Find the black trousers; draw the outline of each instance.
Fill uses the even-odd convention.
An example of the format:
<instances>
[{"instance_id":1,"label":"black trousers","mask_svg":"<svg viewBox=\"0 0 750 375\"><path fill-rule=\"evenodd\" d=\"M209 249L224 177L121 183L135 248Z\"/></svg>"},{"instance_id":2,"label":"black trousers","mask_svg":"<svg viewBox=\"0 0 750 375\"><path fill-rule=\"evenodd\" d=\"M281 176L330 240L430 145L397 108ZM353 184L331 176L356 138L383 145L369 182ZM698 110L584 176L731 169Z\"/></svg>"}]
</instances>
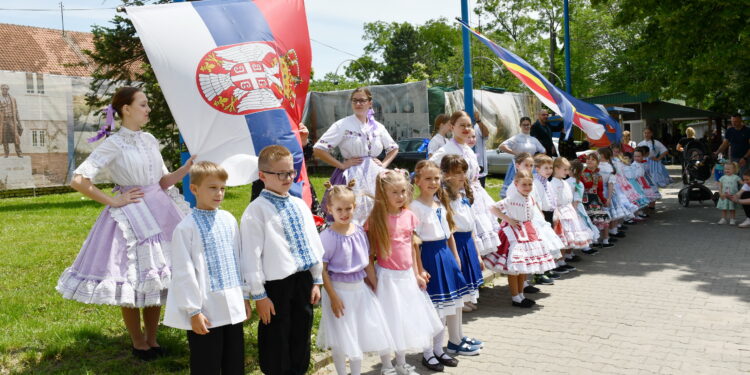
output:
<instances>
[{"instance_id":1,"label":"black trousers","mask_svg":"<svg viewBox=\"0 0 750 375\"><path fill-rule=\"evenodd\" d=\"M746 217L750 218L750 204L744 204L746 205L742 205L742 207L746 216ZM746 199L750 198L750 192L746 191L741 194L740 199Z\"/></svg>"},{"instance_id":2,"label":"black trousers","mask_svg":"<svg viewBox=\"0 0 750 375\"><path fill-rule=\"evenodd\" d=\"M313 285L311 272L307 271L301 271L281 280L267 281L264 286L268 296L273 303L276 314L271 316L271 321L268 325L258 322L258 341L261 372L271 375L301 375L306 373L310 360L311 331L313 320L313 307L310 303L311 291Z\"/></svg>"},{"instance_id":3,"label":"black trousers","mask_svg":"<svg viewBox=\"0 0 750 375\"><path fill-rule=\"evenodd\" d=\"M244 346L243 323L239 323L232 325L227 325L219 327L209 327L209 332L205 335L199 335L191 331L187 331L187 335L190 352L190 370L192 375L201 374L208 374L206 375L219 374L225 375L232 374L244 374L244 356L245 350Z\"/></svg>"}]
</instances>

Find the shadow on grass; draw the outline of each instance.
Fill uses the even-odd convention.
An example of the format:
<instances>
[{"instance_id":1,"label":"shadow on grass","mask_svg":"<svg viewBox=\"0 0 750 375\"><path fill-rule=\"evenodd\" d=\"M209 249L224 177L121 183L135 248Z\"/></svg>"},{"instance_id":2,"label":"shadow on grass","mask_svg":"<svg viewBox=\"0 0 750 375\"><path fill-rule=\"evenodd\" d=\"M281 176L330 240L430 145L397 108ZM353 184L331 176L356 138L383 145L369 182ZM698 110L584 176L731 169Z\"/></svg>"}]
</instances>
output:
<instances>
[{"instance_id":1,"label":"shadow on grass","mask_svg":"<svg viewBox=\"0 0 750 375\"><path fill-rule=\"evenodd\" d=\"M48 346L41 351L37 348L30 347L13 350L9 354L21 357L18 368L11 369L11 373L16 374L26 373L41 374L79 374L83 373L108 374L151 374L184 373L188 372L188 363L189 357L183 331L168 329L160 329L159 343L167 352L167 356L150 362L144 362L133 357L131 353L130 339L125 335L109 335L94 329L83 328L77 331L71 332L72 345L62 347Z\"/></svg>"},{"instance_id":2,"label":"shadow on grass","mask_svg":"<svg viewBox=\"0 0 750 375\"><path fill-rule=\"evenodd\" d=\"M49 202L27 203L17 203L3 204L0 208L0 212L36 211L60 209L67 210L74 210L83 208L96 207L103 208L103 205L95 201L88 199L77 201Z\"/></svg>"}]
</instances>

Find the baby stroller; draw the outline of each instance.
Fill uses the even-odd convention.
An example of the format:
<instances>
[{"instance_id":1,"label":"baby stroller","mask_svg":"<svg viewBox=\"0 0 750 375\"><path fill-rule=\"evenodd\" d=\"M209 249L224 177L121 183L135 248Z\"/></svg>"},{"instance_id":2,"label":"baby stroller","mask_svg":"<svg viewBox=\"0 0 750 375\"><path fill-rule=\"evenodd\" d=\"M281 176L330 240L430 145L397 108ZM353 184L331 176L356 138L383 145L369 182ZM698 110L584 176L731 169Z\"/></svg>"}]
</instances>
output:
<instances>
[{"instance_id":1,"label":"baby stroller","mask_svg":"<svg viewBox=\"0 0 750 375\"><path fill-rule=\"evenodd\" d=\"M685 186L678 192L678 201L683 207L688 207L691 201L698 201L701 203L707 200L712 200L715 206L718 200L719 194L713 192L703 184L711 177L712 169L715 163L714 157L707 150L706 146L697 140L693 140L686 145L683 157L682 170L682 178Z\"/></svg>"}]
</instances>

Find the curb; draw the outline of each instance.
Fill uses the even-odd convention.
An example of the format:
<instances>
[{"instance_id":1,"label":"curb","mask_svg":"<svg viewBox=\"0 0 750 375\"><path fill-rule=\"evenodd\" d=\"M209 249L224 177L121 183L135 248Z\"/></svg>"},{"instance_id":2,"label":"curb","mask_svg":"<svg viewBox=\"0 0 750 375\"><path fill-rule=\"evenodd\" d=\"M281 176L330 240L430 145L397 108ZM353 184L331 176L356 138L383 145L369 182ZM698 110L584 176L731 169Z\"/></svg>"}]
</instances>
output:
<instances>
[{"instance_id":1,"label":"curb","mask_svg":"<svg viewBox=\"0 0 750 375\"><path fill-rule=\"evenodd\" d=\"M313 354L313 364L311 369L311 373L317 375L322 375L327 374L320 371L333 362L332 356L330 351L326 351L322 353ZM494 282L501 275L485 268L482 272L484 281L484 285Z\"/></svg>"}]
</instances>

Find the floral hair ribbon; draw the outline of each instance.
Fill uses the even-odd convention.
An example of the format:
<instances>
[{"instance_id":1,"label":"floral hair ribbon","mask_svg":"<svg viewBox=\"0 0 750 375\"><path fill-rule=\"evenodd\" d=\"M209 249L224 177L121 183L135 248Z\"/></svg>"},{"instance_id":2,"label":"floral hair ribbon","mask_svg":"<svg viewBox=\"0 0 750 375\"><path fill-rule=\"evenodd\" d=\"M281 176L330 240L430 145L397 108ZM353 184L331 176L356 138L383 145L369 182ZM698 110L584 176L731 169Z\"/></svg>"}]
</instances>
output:
<instances>
[{"instance_id":1,"label":"floral hair ribbon","mask_svg":"<svg viewBox=\"0 0 750 375\"><path fill-rule=\"evenodd\" d=\"M88 143L92 143L97 141L105 137L110 135L114 129L114 109L110 103L105 109L106 117L105 124L101 126L96 135L92 137L87 140Z\"/></svg>"}]
</instances>

